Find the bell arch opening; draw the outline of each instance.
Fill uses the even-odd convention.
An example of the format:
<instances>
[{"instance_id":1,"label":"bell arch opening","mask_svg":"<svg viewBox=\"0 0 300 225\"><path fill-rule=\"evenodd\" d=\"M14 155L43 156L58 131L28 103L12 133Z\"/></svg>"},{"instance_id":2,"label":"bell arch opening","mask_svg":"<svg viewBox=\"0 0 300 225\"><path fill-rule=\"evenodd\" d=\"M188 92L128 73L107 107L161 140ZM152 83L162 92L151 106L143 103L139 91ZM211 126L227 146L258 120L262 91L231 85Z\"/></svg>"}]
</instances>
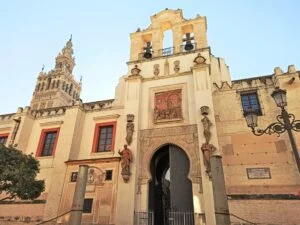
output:
<instances>
[{"instance_id":1,"label":"bell arch opening","mask_svg":"<svg viewBox=\"0 0 300 225\"><path fill-rule=\"evenodd\" d=\"M149 211L153 212L154 216L154 225L167 225L172 224L176 221L178 224L182 221L191 221L187 224L192 225L194 224L193 213L193 205L192 184L188 177L190 165L189 159L185 152L180 148L172 144L168 144L159 148L152 157L150 164L150 172L152 178L149 183L149 199L148 204Z\"/></svg>"},{"instance_id":2,"label":"bell arch opening","mask_svg":"<svg viewBox=\"0 0 300 225\"><path fill-rule=\"evenodd\" d=\"M163 33L163 41L162 45L163 45L161 52L161 54L162 56L171 55L174 53L174 48L173 37L173 33L172 29L166 29Z\"/></svg>"}]
</instances>

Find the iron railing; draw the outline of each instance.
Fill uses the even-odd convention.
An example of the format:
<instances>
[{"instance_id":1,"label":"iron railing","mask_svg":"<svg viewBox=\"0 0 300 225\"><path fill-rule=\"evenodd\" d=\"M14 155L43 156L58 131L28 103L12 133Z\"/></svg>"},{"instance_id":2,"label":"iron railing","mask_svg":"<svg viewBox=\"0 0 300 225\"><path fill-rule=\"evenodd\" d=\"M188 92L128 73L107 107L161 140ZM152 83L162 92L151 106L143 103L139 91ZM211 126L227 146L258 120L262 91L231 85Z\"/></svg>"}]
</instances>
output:
<instances>
[{"instance_id":1,"label":"iron railing","mask_svg":"<svg viewBox=\"0 0 300 225\"><path fill-rule=\"evenodd\" d=\"M175 48L173 47L169 47L167 48L161 49L157 51L153 51L151 50L152 57L148 58L145 58L144 54L146 53L145 51L140 53L139 52L138 59L141 60L148 60L153 58L154 57L160 57L169 56L175 54ZM182 53L192 52L196 50L197 50L197 44L198 43L194 42L189 46L188 47L190 48L186 48L186 44L182 45L179 46L179 52Z\"/></svg>"},{"instance_id":2,"label":"iron railing","mask_svg":"<svg viewBox=\"0 0 300 225\"><path fill-rule=\"evenodd\" d=\"M147 212L135 212L134 215L134 225L154 225L154 213L151 211Z\"/></svg>"},{"instance_id":3,"label":"iron railing","mask_svg":"<svg viewBox=\"0 0 300 225\"><path fill-rule=\"evenodd\" d=\"M168 47L170 48L166 48L158 50L158 55L161 56L167 56L175 54L174 53L174 47Z\"/></svg>"},{"instance_id":4,"label":"iron railing","mask_svg":"<svg viewBox=\"0 0 300 225\"><path fill-rule=\"evenodd\" d=\"M201 225L203 224L204 225L205 223L205 214L203 214L192 212L171 211L170 212L169 210L163 220L165 221L161 221L156 218L155 219L155 214L152 210L148 212L135 212L134 215L134 225L194 225L196 220L199 221Z\"/></svg>"}]
</instances>

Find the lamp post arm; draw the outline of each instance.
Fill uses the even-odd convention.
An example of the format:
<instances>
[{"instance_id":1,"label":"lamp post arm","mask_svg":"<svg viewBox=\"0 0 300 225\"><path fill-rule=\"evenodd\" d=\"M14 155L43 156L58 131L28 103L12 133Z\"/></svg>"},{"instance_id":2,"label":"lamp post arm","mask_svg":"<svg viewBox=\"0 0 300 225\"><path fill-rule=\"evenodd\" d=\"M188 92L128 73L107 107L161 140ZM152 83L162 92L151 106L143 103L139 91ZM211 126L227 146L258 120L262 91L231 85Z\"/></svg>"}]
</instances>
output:
<instances>
[{"instance_id":1,"label":"lamp post arm","mask_svg":"<svg viewBox=\"0 0 300 225\"><path fill-rule=\"evenodd\" d=\"M282 133L285 132L286 129L283 123L279 121L280 122L275 122L269 125L269 126L264 129L256 129L253 127L251 127L252 131L253 134L257 136L262 136L264 134L268 134L270 135L275 133L279 135L278 136Z\"/></svg>"},{"instance_id":2,"label":"lamp post arm","mask_svg":"<svg viewBox=\"0 0 300 225\"><path fill-rule=\"evenodd\" d=\"M292 133L292 130L294 130L293 126L294 127L300 131L300 121L296 120L293 114L288 114L288 113L283 107L282 110L281 115L285 125L290 141L293 153L294 153L295 158L299 174L300 172L300 161L299 154L294 137ZM291 123L290 118L292 118L292 122Z\"/></svg>"}]
</instances>

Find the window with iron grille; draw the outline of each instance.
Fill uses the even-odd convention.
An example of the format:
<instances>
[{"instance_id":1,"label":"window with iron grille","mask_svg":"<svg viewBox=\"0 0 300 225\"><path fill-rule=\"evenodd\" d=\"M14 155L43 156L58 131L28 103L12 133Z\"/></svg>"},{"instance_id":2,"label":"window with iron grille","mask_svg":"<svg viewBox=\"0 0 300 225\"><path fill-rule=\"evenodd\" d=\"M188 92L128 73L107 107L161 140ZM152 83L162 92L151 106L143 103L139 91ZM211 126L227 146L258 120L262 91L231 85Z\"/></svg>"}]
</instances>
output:
<instances>
[{"instance_id":1,"label":"window with iron grille","mask_svg":"<svg viewBox=\"0 0 300 225\"><path fill-rule=\"evenodd\" d=\"M84 199L83 208L83 213L91 213L92 211L93 199L91 198L89 199Z\"/></svg>"},{"instance_id":2,"label":"window with iron grille","mask_svg":"<svg viewBox=\"0 0 300 225\"><path fill-rule=\"evenodd\" d=\"M113 172L112 170L106 170L105 179L106 180L112 180Z\"/></svg>"},{"instance_id":3,"label":"window with iron grille","mask_svg":"<svg viewBox=\"0 0 300 225\"><path fill-rule=\"evenodd\" d=\"M248 93L242 93L241 96L241 100L244 113L246 112L253 111L257 113L258 115L262 115L260 104L258 98L258 96L256 92L252 92Z\"/></svg>"},{"instance_id":4,"label":"window with iron grille","mask_svg":"<svg viewBox=\"0 0 300 225\"><path fill-rule=\"evenodd\" d=\"M73 172L71 173L70 182L76 182L77 181L78 173L79 172Z\"/></svg>"}]
</instances>

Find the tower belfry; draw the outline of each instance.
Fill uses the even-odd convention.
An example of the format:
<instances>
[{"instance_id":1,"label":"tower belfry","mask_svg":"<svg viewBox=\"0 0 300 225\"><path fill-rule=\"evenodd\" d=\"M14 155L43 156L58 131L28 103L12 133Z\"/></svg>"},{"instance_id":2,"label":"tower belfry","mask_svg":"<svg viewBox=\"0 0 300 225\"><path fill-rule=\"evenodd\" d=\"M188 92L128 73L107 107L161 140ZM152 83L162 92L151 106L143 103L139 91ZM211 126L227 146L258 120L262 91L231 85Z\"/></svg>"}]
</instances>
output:
<instances>
[{"instance_id":1,"label":"tower belfry","mask_svg":"<svg viewBox=\"0 0 300 225\"><path fill-rule=\"evenodd\" d=\"M33 110L48 108L64 106L72 104L75 100L79 98L81 87L80 83L76 81L72 73L75 65L75 59L73 56L73 49L72 36L67 42L56 58L55 68L47 72L41 71L38 76L36 85L31 102L31 106Z\"/></svg>"}]
</instances>

